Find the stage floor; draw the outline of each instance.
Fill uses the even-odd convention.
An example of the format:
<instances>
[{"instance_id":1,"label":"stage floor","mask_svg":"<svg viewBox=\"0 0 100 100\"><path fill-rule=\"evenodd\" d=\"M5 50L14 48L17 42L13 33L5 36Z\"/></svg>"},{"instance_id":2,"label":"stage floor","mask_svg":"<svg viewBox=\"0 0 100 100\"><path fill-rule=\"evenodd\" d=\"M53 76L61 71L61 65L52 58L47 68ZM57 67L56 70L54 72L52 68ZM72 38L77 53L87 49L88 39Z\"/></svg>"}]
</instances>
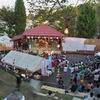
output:
<instances>
[{"instance_id":1,"label":"stage floor","mask_svg":"<svg viewBox=\"0 0 100 100\"><path fill-rule=\"evenodd\" d=\"M55 53L61 54L61 50L57 48L49 47L51 48L41 47L32 47L31 49L27 50L23 50L23 52L27 52L26 53L30 51L30 52L33 51L39 53L37 54L42 54L43 52L47 53L51 53L53 51Z\"/></svg>"}]
</instances>

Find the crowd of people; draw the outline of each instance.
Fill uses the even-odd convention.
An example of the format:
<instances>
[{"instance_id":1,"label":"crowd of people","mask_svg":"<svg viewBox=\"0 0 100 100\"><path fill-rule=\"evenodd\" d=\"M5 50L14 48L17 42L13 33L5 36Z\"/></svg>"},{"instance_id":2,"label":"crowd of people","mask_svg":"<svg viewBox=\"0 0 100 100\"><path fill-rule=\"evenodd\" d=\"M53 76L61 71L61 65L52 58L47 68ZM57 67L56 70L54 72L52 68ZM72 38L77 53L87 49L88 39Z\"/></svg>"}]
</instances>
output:
<instances>
[{"instance_id":1,"label":"crowd of people","mask_svg":"<svg viewBox=\"0 0 100 100\"><path fill-rule=\"evenodd\" d=\"M56 54L52 55L52 71L51 68L48 72L48 73L52 73L56 71L57 73L57 79L58 87L63 88L64 88L64 82L63 78L60 74L60 72L63 72L63 76L66 77L67 75L68 70L70 73L70 84L73 84L70 86L66 88L68 88L68 92L67 90L68 93L70 89L71 92L77 92L77 91L82 93L85 92L89 92L90 94L88 96L84 97L84 100L94 100L94 97L96 98L95 100L99 100L100 98L100 58L92 59L88 56L87 56L85 60L76 61L75 63L71 63L67 58L66 55L59 55ZM21 83L18 79L20 78L17 78L17 83L18 83L17 86L19 88ZM9 67L7 66L9 65L4 65L2 62L2 66L6 66L6 71L7 71ZM85 81L83 80L87 80L88 84L83 82ZM45 56L45 53L44 56L44 57L48 57L48 55ZM89 98L91 99L88 99Z\"/></svg>"},{"instance_id":2,"label":"crowd of people","mask_svg":"<svg viewBox=\"0 0 100 100\"><path fill-rule=\"evenodd\" d=\"M84 61L83 60L79 61L76 62L71 64L69 60L66 57L66 55L60 56L55 55L51 56L53 57L53 62L55 62L55 67L54 66L53 71L54 69L55 68L55 70L60 69L58 70L63 71L64 74L63 75L65 78L67 74L66 74L69 70L70 72L70 82L72 85L68 87L68 91L67 92L70 90L71 92L75 92L77 91L82 93L85 92L85 93L88 92L88 93L90 92L89 96L87 96L83 99L86 100L94 100L94 96L95 96L95 100L99 100L100 98L100 58L97 59L93 58L95 59L91 59L88 55ZM57 79L58 85L60 88L64 88L64 81L62 77L62 75L61 77L59 72L59 78L57 73ZM84 84L84 81L88 81L86 82Z\"/></svg>"}]
</instances>

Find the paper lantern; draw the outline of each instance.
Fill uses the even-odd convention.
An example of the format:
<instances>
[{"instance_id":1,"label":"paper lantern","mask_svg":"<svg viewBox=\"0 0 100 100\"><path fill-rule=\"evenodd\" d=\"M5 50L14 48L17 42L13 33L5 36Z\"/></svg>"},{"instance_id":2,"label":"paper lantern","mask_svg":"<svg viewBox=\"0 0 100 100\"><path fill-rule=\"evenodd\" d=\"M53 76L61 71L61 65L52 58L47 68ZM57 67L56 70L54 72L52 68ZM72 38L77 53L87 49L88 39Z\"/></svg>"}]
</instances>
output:
<instances>
[{"instance_id":1,"label":"paper lantern","mask_svg":"<svg viewBox=\"0 0 100 100\"><path fill-rule=\"evenodd\" d=\"M59 70L58 73L60 72Z\"/></svg>"},{"instance_id":2,"label":"paper lantern","mask_svg":"<svg viewBox=\"0 0 100 100\"><path fill-rule=\"evenodd\" d=\"M82 77L81 75L81 79L84 79L83 75Z\"/></svg>"},{"instance_id":3,"label":"paper lantern","mask_svg":"<svg viewBox=\"0 0 100 100\"><path fill-rule=\"evenodd\" d=\"M59 81L58 77L57 79L57 83Z\"/></svg>"},{"instance_id":4,"label":"paper lantern","mask_svg":"<svg viewBox=\"0 0 100 100\"><path fill-rule=\"evenodd\" d=\"M15 65L12 66L15 67Z\"/></svg>"},{"instance_id":5,"label":"paper lantern","mask_svg":"<svg viewBox=\"0 0 100 100\"><path fill-rule=\"evenodd\" d=\"M56 73L59 74L59 72Z\"/></svg>"},{"instance_id":6,"label":"paper lantern","mask_svg":"<svg viewBox=\"0 0 100 100\"><path fill-rule=\"evenodd\" d=\"M60 74L57 74L57 76L60 76Z\"/></svg>"},{"instance_id":7,"label":"paper lantern","mask_svg":"<svg viewBox=\"0 0 100 100\"><path fill-rule=\"evenodd\" d=\"M81 84L83 81L84 80L81 80Z\"/></svg>"},{"instance_id":8,"label":"paper lantern","mask_svg":"<svg viewBox=\"0 0 100 100\"><path fill-rule=\"evenodd\" d=\"M60 74L57 74L58 77Z\"/></svg>"},{"instance_id":9,"label":"paper lantern","mask_svg":"<svg viewBox=\"0 0 100 100\"><path fill-rule=\"evenodd\" d=\"M27 72L29 72L28 69Z\"/></svg>"},{"instance_id":10,"label":"paper lantern","mask_svg":"<svg viewBox=\"0 0 100 100\"><path fill-rule=\"evenodd\" d=\"M59 69L58 70L59 72Z\"/></svg>"},{"instance_id":11,"label":"paper lantern","mask_svg":"<svg viewBox=\"0 0 100 100\"><path fill-rule=\"evenodd\" d=\"M59 78L59 76L56 77Z\"/></svg>"}]
</instances>

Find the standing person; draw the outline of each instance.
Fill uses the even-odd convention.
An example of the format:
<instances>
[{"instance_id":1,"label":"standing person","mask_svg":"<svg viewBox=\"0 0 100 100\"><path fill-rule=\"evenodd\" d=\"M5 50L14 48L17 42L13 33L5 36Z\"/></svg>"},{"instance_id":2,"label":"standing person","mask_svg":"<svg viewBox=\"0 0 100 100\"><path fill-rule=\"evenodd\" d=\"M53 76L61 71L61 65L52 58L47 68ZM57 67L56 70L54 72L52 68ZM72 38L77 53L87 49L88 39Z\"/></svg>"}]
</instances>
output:
<instances>
[{"instance_id":1,"label":"standing person","mask_svg":"<svg viewBox=\"0 0 100 100\"><path fill-rule=\"evenodd\" d=\"M46 48L48 48L48 42L46 42Z\"/></svg>"},{"instance_id":2,"label":"standing person","mask_svg":"<svg viewBox=\"0 0 100 100\"><path fill-rule=\"evenodd\" d=\"M74 79L74 74L72 72L70 78L71 78L70 83L72 83Z\"/></svg>"},{"instance_id":3,"label":"standing person","mask_svg":"<svg viewBox=\"0 0 100 100\"><path fill-rule=\"evenodd\" d=\"M77 74L76 74L73 80L76 84L77 82Z\"/></svg>"},{"instance_id":4,"label":"standing person","mask_svg":"<svg viewBox=\"0 0 100 100\"><path fill-rule=\"evenodd\" d=\"M63 84L64 83L62 79L62 78L61 76L58 82L59 87L63 88L64 87Z\"/></svg>"},{"instance_id":5,"label":"standing person","mask_svg":"<svg viewBox=\"0 0 100 100\"><path fill-rule=\"evenodd\" d=\"M70 71L71 71L72 74L74 71L74 67L72 66Z\"/></svg>"},{"instance_id":6,"label":"standing person","mask_svg":"<svg viewBox=\"0 0 100 100\"><path fill-rule=\"evenodd\" d=\"M39 45L41 49L41 47L42 44L40 40Z\"/></svg>"},{"instance_id":7,"label":"standing person","mask_svg":"<svg viewBox=\"0 0 100 100\"><path fill-rule=\"evenodd\" d=\"M80 76L81 76L80 72L78 70L77 76L77 80L80 80Z\"/></svg>"},{"instance_id":8,"label":"standing person","mask_svg":"<svg viewBox=\"0 0 100 100\"><path fill-rule=\"evenodd\" d=\"M22 78L20 74L16 76L16 78L17 88L20 89L21 81L22 83Z\"/></svg>"},{"instance_id":9,"label":"standing person","mask_svg":"<svg viewBox=\"0 0 100 100\"><path fill-rule=\"evenodd\" d=\"M97 85L99 81L99 73L96 73L94 76L94 85Z\"/></svg>"},{"instance_id":10,"label":"standing person","mask_svg":"<svg viewBox=\"0 0 100 100\"><path fill-rule=\"evenodd\" d=\"M92 89L93 85L91 81L87 84L87 92L88 92Z\"/></svg>"},{"instance_id":11,"label":"standing person","mask_svg":"<svg viewBox=\"0 0 100 100\"><path fill-rule=\"evenodd\" d=\"M100 89L98 84L97 86L93 88L94 97L95 96L100 95Z\"/></svg>"},{"instance_id":12,"label":"standing person","mask_svg":"<svg viewBox=\"0 0 100 100\"><path fill-rule=\"evenodd\" d=\"M87 60L88 62L90 58L88 54L86 58Z\"/></svg>"},{"instance_id":13,"label":"standing person","mask_svg":"<svg viewBox=\"0 0 100 100\"><path fill-rule=\"evenodd\" d=\"M65 65L64 68L64 76L66 76L67 72L67 65Z\"/></svg>"},{"instance_id":14,"label":"standing person","mask_svg":"<svg viewBox=\"0 0 100 100\"><path fill-rule=\"evenodd\" d=\"M56 71L55 70L55 61L53 59L52 64L52 72Z\"/></svg>"}]
</instances>

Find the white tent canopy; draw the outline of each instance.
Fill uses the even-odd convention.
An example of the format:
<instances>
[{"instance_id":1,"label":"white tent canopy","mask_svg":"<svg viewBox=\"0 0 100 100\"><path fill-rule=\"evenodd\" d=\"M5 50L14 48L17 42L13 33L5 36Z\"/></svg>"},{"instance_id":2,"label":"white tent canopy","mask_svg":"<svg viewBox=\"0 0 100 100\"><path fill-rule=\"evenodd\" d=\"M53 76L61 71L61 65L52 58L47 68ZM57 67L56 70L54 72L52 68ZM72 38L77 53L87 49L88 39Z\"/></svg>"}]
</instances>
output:
<instances>
[{"instance_id":1,"label":"white tent canopy","mask_svg":"<svg viewBox=\"0 0 100 100\"><path fill-rule=\"evenodd\" d=\"M26 70L27 67L30 72L34 72L41 69L41 63L43 60L47 60L41 57L28 54L20 52L18 52L13 50L9 52L4 58L5 63L12 65L13 65L14 60L15 58L15 64L14 64L16 68L17 68L21 69Z\"/></svg>"},{"instance_id":2,"label":"white tent canopy","mask_svg":"<svg viewBox=\"0 0 100 100\"><path fill-rule=\"evenodd\" d=\"M11 39L7 36L1 36L0 39L0 44L6 45L6 47L12 47L13 46L13 42L10 42Z\"/></svg>"}]
</instances>

